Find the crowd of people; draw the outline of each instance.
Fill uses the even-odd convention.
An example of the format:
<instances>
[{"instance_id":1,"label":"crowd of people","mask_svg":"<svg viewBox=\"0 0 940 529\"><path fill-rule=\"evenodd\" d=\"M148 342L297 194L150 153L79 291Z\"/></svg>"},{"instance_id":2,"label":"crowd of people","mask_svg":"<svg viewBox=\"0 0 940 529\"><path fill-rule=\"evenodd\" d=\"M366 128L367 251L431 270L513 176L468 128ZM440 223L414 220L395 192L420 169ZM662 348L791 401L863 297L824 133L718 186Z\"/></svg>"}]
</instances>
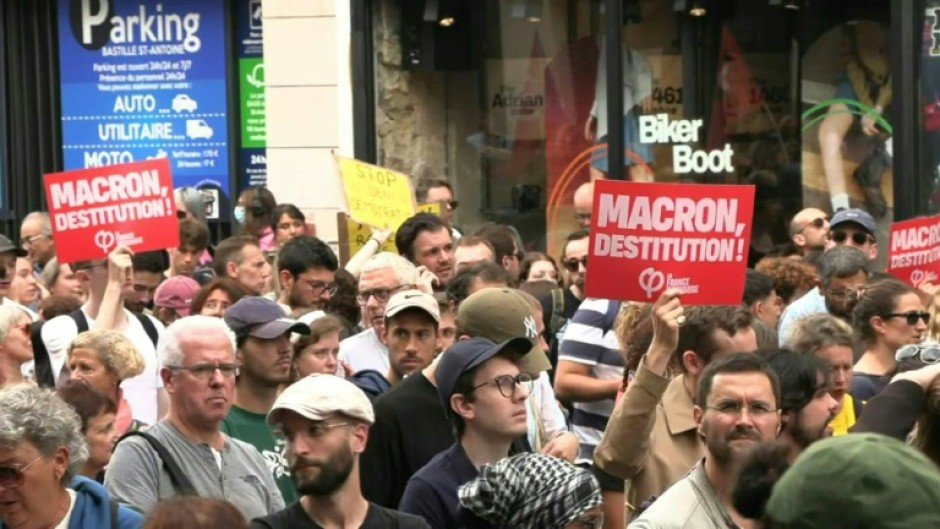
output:
<instances>
[{"instance_id":1,"label":"crowd of people","mask_svg":"<svg viewBox=\"0 0 940 529\"><path fill-rule=\"evenodd\" d=\"M18 245L0 234L0 528L457 528L733 528L930 527L940 523L940 441L936 440L940 379L940 291L929 282L914 288L871 267L880 249L873 219L863 210L802 210L790 222L791 243L749 267L740 305L686 306L679 290L667 289L651 304L585 297L593 192L587 183L573 197L579 229L567 234L558 258L528 249L512 226L488 223L469 229L455 224L456 198L446 180L424 180L416 184L416 202L440 204L440 214L416 213L393 232L380 229L344 264L324 241L310 235L302 212L257 186L240 193L234 213L240 232L212 242L198 190L178 189L179 246L140 254L118 246L105 259L59 263L47 214L38 211L23 218ZM398 252L379 251L390 240Z\"/></svg>"}]
</instances>

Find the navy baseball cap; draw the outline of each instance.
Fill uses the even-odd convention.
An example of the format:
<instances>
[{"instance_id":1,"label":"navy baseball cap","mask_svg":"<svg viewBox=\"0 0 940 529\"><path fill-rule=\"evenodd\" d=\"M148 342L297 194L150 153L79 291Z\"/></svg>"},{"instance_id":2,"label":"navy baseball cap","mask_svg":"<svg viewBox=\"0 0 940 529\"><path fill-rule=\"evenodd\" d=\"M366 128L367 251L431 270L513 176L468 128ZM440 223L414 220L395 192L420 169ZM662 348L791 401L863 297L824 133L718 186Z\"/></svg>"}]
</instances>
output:
<instances>
[{"instance_id":1,"label":"navy baseball cap","mask_svg":"<svg viewBox=\"0 0 940 529\"><path fill-rule=\"evenodd\" d=\"M865 211L857 208L838 210L830 221L830 229L835 229L838 225L848 223L854 223L859 225L869 232L873 236L877 230L877 226L875 221L871 215Z\"/></svg>"},{"instance_id":2,"label":"navy baseball cap","mask_svg":"<svg viewBox=\"0 0 940 529\"><path fill-rule=\"evenodd\" d=\"M225 322L239 338L249 336L268 340L277 338L289 332L307 335L310 331L310 327L296 320L287 318L285 312L275 301L259 296L246 296L239 300L225 311L223 318Z\"/></svg>"},{"instance_id":3,"label":"navy baseball cap","mask_svg":"<svg viewBox=\"0 0 940 529\"><path fill-rule=\"evenodd\" d=\"M451 414L450 398L454 393L458 378L464 373L480 365L487 360L500 353L507 352L518 358L522 357L532 349L532 343L528 338L520 337L513 338L498 344L485 338L476 337L456 342L441 355L435 371L438 393L446 414Z\"/></svg>"}]
</instances>

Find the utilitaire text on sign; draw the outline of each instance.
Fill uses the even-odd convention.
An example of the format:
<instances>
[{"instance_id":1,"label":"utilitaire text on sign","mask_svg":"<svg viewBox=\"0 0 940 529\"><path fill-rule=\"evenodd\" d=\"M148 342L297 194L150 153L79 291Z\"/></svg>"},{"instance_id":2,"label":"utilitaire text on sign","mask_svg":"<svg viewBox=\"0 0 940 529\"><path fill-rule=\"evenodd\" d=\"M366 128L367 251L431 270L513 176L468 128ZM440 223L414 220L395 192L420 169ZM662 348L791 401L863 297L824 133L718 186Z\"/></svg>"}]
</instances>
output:
<instances>
[{"instance_id":1,"label":"utilitaire text on sign","mask_svg":"<svg viewBox=\"0 0 940 529\"><path fill-rule=\"evenodd\" d=\"M911 285L916 287L925 282L935 282L940 274L940 216L920 218L893 223L891 228L888 272Z\"/></svg>"},{"instance_id":2,"label":"utilitaire text on sign","mask_svg":"<svg viewBox=\"0 0 940 529\"><path fill-rule=\"evenodd\" d=\"M586 291L589 296L647 302L652 301L666 288L676 288L683 292L683 302L687 304L708 304L741 303L753 212L754 186L637 183L599 180L596 184Z\"/></svg>"},{"instance_id":3,"label":"utilitaire text on sign","mask_svg":"<svg viewBox=\"0 0 940 529\"><path fill-rule=\"evenodd\" d=\"M178 243L178 228L169 161L163 158L127 164L49 174L45 175L46 196L58 255L62 263L103 258L118 245L126 245L136 252L175 247Z\"/></svg>"}]
</instances>

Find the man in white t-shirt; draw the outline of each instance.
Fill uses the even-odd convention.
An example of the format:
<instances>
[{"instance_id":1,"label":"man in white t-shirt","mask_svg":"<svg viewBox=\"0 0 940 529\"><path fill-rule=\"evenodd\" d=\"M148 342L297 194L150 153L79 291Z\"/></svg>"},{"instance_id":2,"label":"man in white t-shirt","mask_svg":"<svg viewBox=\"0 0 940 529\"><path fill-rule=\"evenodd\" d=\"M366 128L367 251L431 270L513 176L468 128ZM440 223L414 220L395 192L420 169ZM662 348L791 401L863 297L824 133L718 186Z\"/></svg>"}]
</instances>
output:
<instances>
[{"instance_id":1,"label":"man in white t-shirt","mask_svg":"<svg viewBox=\"0 0 940 529\"><path fill-rule=\"evenodd\" d=\"M75 274L87 278L89 289L89 300L80 308L89 329L103 328L119 330L132 342L145 360L144 372L121 383L124 395L131 407L133 418L148 424L154 424L163 415L167 400L160 381L155 343L150 334L158 338L163 332L163 325L153 317L134 314L124 308L124 297L133 287L132 277L131 251L123 247L118 247L105 259L72 263ZM69 378L66 365L69 345L80 332L78 322L70 315L63 315L46 322L41 329L41 338L49 357L49 362L57 386Z\"/></svg>"}]
</instances>

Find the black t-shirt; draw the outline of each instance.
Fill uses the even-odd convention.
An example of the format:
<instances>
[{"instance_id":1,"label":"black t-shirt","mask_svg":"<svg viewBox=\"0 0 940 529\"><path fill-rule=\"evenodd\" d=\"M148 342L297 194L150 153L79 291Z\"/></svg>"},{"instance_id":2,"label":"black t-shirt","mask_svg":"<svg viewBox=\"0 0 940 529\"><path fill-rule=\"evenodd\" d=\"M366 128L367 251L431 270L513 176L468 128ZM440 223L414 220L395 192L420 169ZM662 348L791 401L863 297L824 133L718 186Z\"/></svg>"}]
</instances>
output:
<instances>
[{"instance_id":1,"label":"black t-shirt","mask_svg":"<svg viewBox=\"0 0 940 529\"><path fill-rule=\"evenodd\" d=\"M420 372L404 379L374 401L375 422L370 428L366 448L360 459L360 476L363 495L370 501L378 505L396 509L409 479L438 453L450 447L455 441L452 426L445 416L436 387Z\"/></svg>"},{"instance_id":2,"label":"black t-shirt","mask_svg":"<svg viewBox=\"0 0 940 529\"><path fill-rule=\"evenodd\" d=\"M250 529L323 529L314 522L303 508L300 502L296 502L282 510L264 517L253 519L250 525ZM426 521L419 517L395 511L370 503L368 513L360 529L430 529Z\"/></svg>"}]
</instances>

